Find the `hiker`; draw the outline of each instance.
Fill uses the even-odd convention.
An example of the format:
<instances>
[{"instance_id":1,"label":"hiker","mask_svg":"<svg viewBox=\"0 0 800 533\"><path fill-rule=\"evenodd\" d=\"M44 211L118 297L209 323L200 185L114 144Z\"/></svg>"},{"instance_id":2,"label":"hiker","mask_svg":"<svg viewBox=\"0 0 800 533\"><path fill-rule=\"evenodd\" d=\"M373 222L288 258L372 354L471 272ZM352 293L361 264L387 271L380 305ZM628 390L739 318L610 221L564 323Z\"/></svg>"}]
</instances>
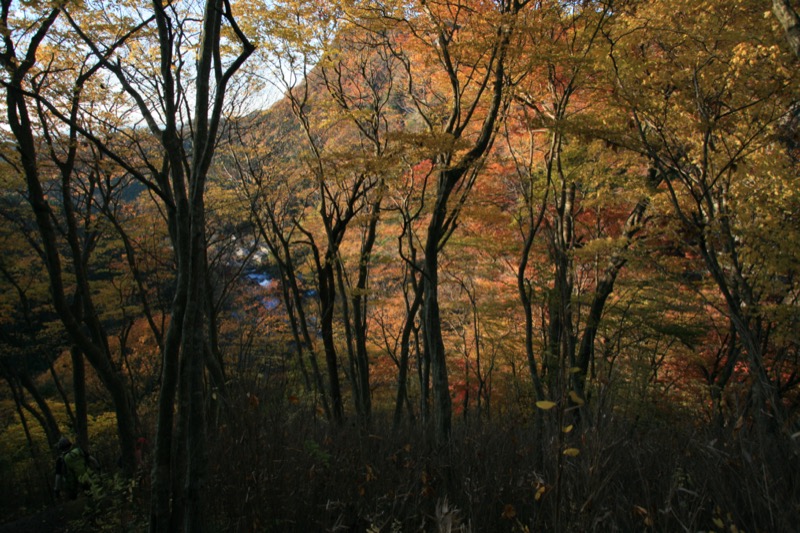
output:
<instances>
[{"instance_id":1,"label":"hiker","mask_svg":"<svg viewBox=\"0 0 800 533\"><path fill-rule=\"evenodd\" d=\"M62 436L59 440L57 446L60 455L56 461L56 475L54 487L55 496L59 496L63 489L70 499L76 499L80 492L90 490L95 481L95 476L94 472L99 466L96 460L78 446L73 444L68 438Z\"/></svg>"}]
</instances>

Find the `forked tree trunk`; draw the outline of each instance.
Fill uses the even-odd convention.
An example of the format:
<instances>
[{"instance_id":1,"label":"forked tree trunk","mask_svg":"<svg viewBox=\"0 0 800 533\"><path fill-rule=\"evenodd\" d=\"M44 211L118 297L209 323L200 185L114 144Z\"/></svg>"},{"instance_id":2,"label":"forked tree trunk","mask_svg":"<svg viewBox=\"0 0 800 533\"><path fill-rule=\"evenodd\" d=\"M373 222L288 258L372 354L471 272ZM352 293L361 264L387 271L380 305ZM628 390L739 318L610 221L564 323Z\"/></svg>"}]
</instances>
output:
<instances>
[{"instance_id":1,"label":"forked tree trunk","mask_svg":"<svg viewBox=\"0 0 800 533\"><path fill-rule=\"evenodd\" d=\"M577 355L577 372L573 374L573 387L579 398L586 400L585 388L591 364L594 358L594 344L601 319L608 297L612 294L617 276L628 260L624 255L632 244L635 234L640 230L645 211L650 203L646 198L638 202L627 219L622 231L623 244L620 250L616 251L609 260L608 264L597 284L585 325Z\"/></svg>"}]
</instances>

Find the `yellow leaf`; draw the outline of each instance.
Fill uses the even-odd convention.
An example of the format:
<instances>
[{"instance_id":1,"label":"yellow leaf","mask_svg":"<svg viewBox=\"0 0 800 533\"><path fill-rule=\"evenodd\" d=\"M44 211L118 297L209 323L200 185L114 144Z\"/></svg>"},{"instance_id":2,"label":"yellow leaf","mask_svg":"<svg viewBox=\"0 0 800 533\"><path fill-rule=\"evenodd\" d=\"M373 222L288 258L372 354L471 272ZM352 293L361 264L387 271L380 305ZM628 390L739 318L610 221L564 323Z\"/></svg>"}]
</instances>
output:
<instances>
[{"instance_id":1,"label":"yellow leaf","mask_svg":"<svg viewBox=\"0 0 800 533\"><path fill-rule=\"evenodd\" d=\"M580 454L580 450L576 448L568 448L563 451L563 454L567 456L574 457Z\"/></svg>"},{"instance_id":2,"label":"yellow leaf","mask_svg":"<svg viewBox=\"0 0 800 533\"><path fill-rule=\"evenodd\" d=\"M577 405L580 406L584 405L584 400L574 391L569 391L569 396L572 402Z\"/></svg>"},{"instance_id":3,"label":"yellow leaf","mask_svg":"<svg viewBox=\"0 0 800 533\"><path fill-rule=\"evenodd\" d=\"M724 523L722 519L718 517L714 517L712 521L718 528L724 528Z\"/></svg>"},{"instance_id":4,"label":"yellow leaf","mask_svg":"<svg viewBox=\"0 0 800 533\"><path fill-rule=\"evenodd\" d=\"M556 404L555 402L544 400L546 401L537 401L536 403L536 407L543 410L548 410L553 408Z\"/></svg>"},{"instance_id":5,"label":"yellow leaf","mask_svg":"<svg viewBox=\"0 0 800 533\"><path fill-rule=\"evenodd\" d=\"M534 497L535 501L540 501L542 497L545 493L547 491L547 487L546 486L542 484L537 489Z\"/></svg>"},{"instance_id":6,"label":"yellow leaf","mask_svg":"<svg viewBox=\"0 0 800 533\"><path fill-rule=\"evenodd\" d=\"M646 509L638 505L634 505L634 512L642 516L644 525L648 527L653 527L653 522L652 518L649 513Z\"/></svg>"},{"instance_id":7,"label":"yellow leaf","mask_svg":"<svg viewBox=\"0 0 800 533\"><path fill-rule=\"evenodd\" d=\"M574 425L570 424L570 425L564 427L562 430L564 433L568 433L572 431L574 429Z\"/></svg>"},{"instance_id":8,"label":"yellow leaf","mask_svg":"<svg viewBox=\"0 0 800 533\"><path fill-rule=\"evenodd\" d=\"M571 367L569 371L570 373L575 374L581 372L581 368L579 367Z\"/></svg>"}]
</instances>

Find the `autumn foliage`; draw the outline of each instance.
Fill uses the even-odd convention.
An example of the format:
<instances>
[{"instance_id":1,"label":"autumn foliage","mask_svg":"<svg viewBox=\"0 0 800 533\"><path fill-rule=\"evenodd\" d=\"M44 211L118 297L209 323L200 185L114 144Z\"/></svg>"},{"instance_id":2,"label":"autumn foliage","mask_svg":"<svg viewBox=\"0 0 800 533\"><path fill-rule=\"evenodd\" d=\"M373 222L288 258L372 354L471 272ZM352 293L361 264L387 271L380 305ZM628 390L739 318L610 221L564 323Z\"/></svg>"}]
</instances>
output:
<instances>
[{"instance_id":1,"label":"autumn foliage","mask_svg":"<svg viewBox=\"0 0 800 533\"><path fill-rule=\"evenodd\" d=\"M161 531L569 531L652 530L776 531L793 529L799 509L800 363L798 350L800 231L798 59L787 40L785 2L779 17L758 1L584 1L490 0L270 2L216 0L135 6L122 2L18 2L2 1L2 83L6 104L0 149L0 316L3 471L6 487L24 487L2 509L16 519L53 500L48 491L51 450L61 434L70 434L105 462L103 505L87 508L80 527Z\"/></svg>"}]
</instances>

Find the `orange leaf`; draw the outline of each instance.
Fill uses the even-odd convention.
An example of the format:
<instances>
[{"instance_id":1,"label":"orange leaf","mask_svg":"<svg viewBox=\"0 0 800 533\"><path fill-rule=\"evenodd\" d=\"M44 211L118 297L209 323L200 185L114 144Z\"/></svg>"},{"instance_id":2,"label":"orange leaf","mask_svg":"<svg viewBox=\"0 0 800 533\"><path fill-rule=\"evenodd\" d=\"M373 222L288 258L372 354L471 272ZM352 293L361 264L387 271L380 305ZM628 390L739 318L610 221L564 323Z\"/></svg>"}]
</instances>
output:
<instances>
[{"instance_id":1,"label":"orange leaf","mask_svg":"<svg viewBox=\"0 0 800 533\"><path fill-rule=\"evenodd\" d=\"M502 518L507 519L513 519L516 515L516 511L514 506L510 504L506 504L501 515Z\"/></svg>"}]
</instances>

